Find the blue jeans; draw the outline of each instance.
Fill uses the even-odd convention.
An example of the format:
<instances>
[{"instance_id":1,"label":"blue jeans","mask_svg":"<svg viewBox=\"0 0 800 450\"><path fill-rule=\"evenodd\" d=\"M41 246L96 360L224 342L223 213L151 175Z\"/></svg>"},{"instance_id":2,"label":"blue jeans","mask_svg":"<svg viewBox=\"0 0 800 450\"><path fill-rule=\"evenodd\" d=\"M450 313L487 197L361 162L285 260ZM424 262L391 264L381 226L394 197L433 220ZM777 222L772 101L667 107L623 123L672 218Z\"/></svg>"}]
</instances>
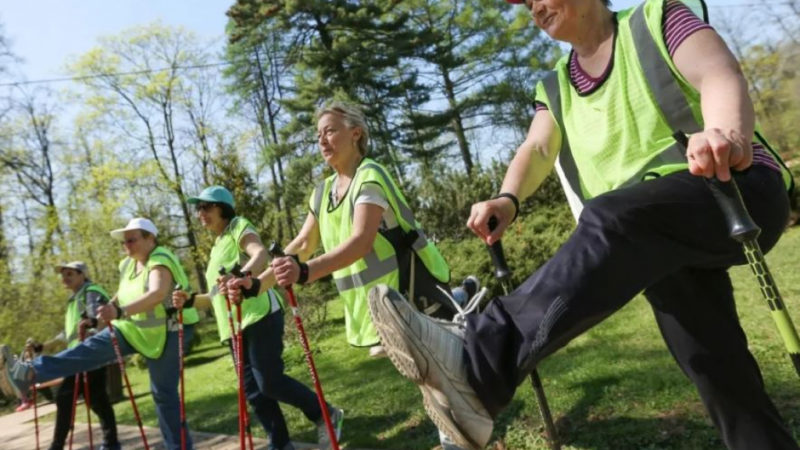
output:
<instances>
[{"instance_id":1,"label":"blue jeans","mask_svg":"<svg viewBox=\"0 0 800 450\"><path fill-rule=\"evenodd\" d=\"M150 380L150 388L158 418L161 433L168 449L180 450L180 424L178 387L179 377L178 344L178 332L171 331L167 333L166 347L158 359L146 359ZM37 382L43 382L62 377L66 377L85 371L89 371L117 362L109 330L106 328L75 347L61 352L54 356L41 356L34 359L33 364ZM120 332L115 332L123 356L134 354L136 350L126 341ZM193 335L194 325L184 325L184 343L189 342ZM187 431L187 448L192 448L191 437Z\"/></svg>"},{"instance_id":2,"label":"blue jeans","mask_svg":"<svg viewBox=\"0 0 800 450\"><path fill-rule=\"evenodd\" d=\"M244 382L248 402L253 406L254 414L270 437L270 448L282 449L290 440L284 417L279 406L279 401L299 408L310 421L317 423L323 416L316 394L306 386L285 374L282 360L284 320L282 313L276 312L268 315L243 330Z\"/></svg>"}]
</instances>

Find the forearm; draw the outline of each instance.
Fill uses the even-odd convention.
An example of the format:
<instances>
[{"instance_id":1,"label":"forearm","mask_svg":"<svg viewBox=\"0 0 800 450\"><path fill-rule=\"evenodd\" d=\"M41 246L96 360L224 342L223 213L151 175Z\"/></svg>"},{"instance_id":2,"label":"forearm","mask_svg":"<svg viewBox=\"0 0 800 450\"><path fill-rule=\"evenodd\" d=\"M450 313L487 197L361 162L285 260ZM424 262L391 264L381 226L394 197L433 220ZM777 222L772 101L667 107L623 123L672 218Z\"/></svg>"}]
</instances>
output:
<instances>
[{"instance_id":1,"label":"forearm","mask_svg":"<svg viewBox=\"0 0 800 450\"><path fill-rule=\"evenodd\" d=\"M301 262L308 261L313 254L316 248L312 248L307 238L302 236L298 236L284 247L284 254L289 255L297 255Z\"/></svg>"},{"instance_id":2,"label":"forearm","mask_svg":"<svg viewBox=\"0 0 800 450\"><path fill-rule=\"evenodd\" d=\"M244 265L241 269L242 272L258 273L263 271L266 266L269 257L268 252L264 247L259 245L257 250L254 250L250 258Z\"/></svg>"},{"instance_id":3,"label":"forearm","mask_svg":"<svg viewBox=\"0 0 800 450\"><path fill-rule=\"evenodd\" d=\"M134 301L121 307L127 315L132 315L149 311L156 307L165 297L164 293L154 290L150 290Z\"/></svg>"},{"instance_id":4,"label":"forearm","mask_svg":"<svg viewBox=\"0 0 800 450\"><path fill-rule=\"evenodd\" d=\"M276 280L272 268L268 267L265 271L258 275L258 279L260 284L259 294L266 292L267 290L271 288L276 284Z\"/></svg>"},{"instance_id":5,"label":"forearm","mask_svg":"<svg viewBox=\"0 0 800 450\"><path fill-rule=\"evenodd\" d=\"M42 353L53 353L57 350L64 348L66 343L65 340L60 337L61 335L58 337L47 341L42 344Z\"/></svg>"},{"instance_id":6,"label":"forearm","mask_svg":"<svg viewBox=\"0 0 800 450\"><path fill-rule=\"evenodd\" d=\"M738 69L707 74L703 79L701 87L701 106L705 129L717 128L723 131L732 130L740 134L746 139L751 140L754 134L755 116L753 105L748 93L746 80Z\"/></svg>"},{"instance_id":7,"label":"forearm","mask_svg":"<svg viewBox=\"0 0 800 450\"><path fill-rule=\"evenodd\" d=\"M522 200L534 194L543 182L552 169L554 160L552 162L550 155L534 144L523 144L514 157L508 168L501 187L501 192L507 192L515 195L518 199Z\"/></svg>"},{"instance_id":8,"label":"forearm","mask_svg":"<svg viewBox=\"0 0 800 450\"><path fill-rule=\"evenodd\" d=\"M374 235L371 239L367 236L358 234L352 236L333 250L308 261L309 271L307 283L322 278L336 271L352 264L367 255L372 247L374 240Z\"/></svg>"},{"instance_id":9,"label":"forearm","mask_svg":"<svg viewBox=\"0 0 800 450\"><path fill-rule=\"evenodd\" d=\"M210 294L203 294L197 293L199 294L195 294L193 308L206 310L211 308L212 304L211 303L211 298Z\"/></svg>"}]
</instances>

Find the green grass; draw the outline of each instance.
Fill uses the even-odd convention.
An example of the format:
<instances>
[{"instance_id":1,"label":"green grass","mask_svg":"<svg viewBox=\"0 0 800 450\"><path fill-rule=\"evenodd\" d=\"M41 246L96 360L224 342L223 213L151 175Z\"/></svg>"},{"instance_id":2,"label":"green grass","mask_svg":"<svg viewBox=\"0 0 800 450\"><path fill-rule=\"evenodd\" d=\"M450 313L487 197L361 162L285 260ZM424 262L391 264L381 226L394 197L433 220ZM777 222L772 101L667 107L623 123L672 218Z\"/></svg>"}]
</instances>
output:
<instances>
[{"instance_id":1,"label":"green grass","mask_svg":"<svg viewBox=\"0 0 800 450\"><path fill-rule=\"evenodd\" d=\"M649 305L643 298L636 298L620 311L543 362L539 369L565 448L584 449L716 449L722 446L692 386L672 360L658 333ZM437 445L435 429L424 413L418 388L400 377L387 359L371 360L364 349L351 348L345 343L340 302L329 302L328 325L312 338L316 362L328 400L346 410L343 445L353 448L430 449ZM762 369L767 389L795 435L800 435L800 385L748 267L738 267L730 271L736 288L738 311L753 352ZM237 429L236 382L232 364L225 349L217 343L213 325L203 327L204 341L187 360L187 407L190 426L197 430L235 434ZM495 437L511 449L545 449L541 424L531 386L524 382L511 405L496 422ZM800 227L786 233L778 247L767 258L788 307L796 319L800 313L800 273L797 256L800 252ZM310 378L295 333L287 336L284 357L288 373L310 386ZM131 368L130 374L144 420L149 426L157 426L145 372ZM312 424L295 408L283 406L293 439L314 443L315 436ZM120 422L134 424L128 401L121 402L115 406ZM255 426L257 436L264 432Z\"/></svg>"}]
</instances>

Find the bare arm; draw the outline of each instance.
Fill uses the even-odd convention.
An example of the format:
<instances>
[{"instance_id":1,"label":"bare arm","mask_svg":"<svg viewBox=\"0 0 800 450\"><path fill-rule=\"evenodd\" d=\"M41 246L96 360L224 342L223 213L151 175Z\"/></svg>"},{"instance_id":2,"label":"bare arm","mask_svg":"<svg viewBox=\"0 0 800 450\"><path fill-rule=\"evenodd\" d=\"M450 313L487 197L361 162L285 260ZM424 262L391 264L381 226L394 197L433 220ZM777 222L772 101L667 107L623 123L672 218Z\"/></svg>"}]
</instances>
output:
<instances>
[{"instance_id":1,"label":"bare arm","mask_svg":"<svg viewBox=\"0 0 800 450\"><path fill-rule=\"evenodd\" d=\"M752 163L752 150L751 141L754 134L755 115L753 105L748 93L747 83L736 59L716 32L710 29L704 29L694 33L683 42L674 53L673 60L679 71L701 95L701 107L704 124L704 130L690 137L687 153L691 173L708 177L716 176L723 181L730 179L730 168L745 169Z\"/></svg>"},{"instance_id":2,"label":"bare arm","mask_svg":"<svg viewBox=\"0 0 800 450\"><path fill-rule=\"evenodd\" d=\"M241 270L244 272L260 273L264 270L267 264L269 256L267 251L260 238L256 233L247 233L239 240L239 246L242 251L250 257L250 258L244 265Z\"/></svg>"},{"instance_id":3,"label":"bare arm","mask_svg":"<svg viewBox=\"0 0 800 450\"><path fill-rule=\"evenodd\" d=\"M320 237L317 220L312 213L308 213L305 221L299 233L284 249L285 254L296 254L301 261L307 261L316 250L320 241ZM237 279L233 278L228 281L224 291L232 294L235 301L239 301L239 288L250 289L252 286L252 279L248 278ZM259 294L265 292L276 284L276 280L273 267L269 266L257 276L260 284Z\"/></svg>"},{"instance_id":4,"label":"bare arm","mask_svg":"<svg viewBox=\"0 0 800 450\"><path fill-rule=\"evenodd\" d=\"M127 315L131 315L152 310L169 295L173 287L173 278L171 273L165 266L157 266L150 270L148 277L148 291L134 301L124 306L124 311ZM116 309L111 305L104 305L98 308L98 316L107 322L116 319Z\"/></svg>"},{"instance_id":5,"label":"bare arm","mask_svg":"<svg viewBox=\"0 0 800 450\"><path fill-rule=\"evenodd\" d=\"M541 111L533 117L526 139L518 148L515 155L508 168L500 191L513 194L521 201L533 194L552 170L561 144L561 135L551 114L545 111ZM492 244L500 238L514 216L514 204L509 198L499 198L473 204L467 226L477 235L488 244ZM489 233L488 222L493 215L498 219L498 225L494 232Z\"/></svg>"},{"instance_id":6,"label":"bare arm","mask_svg":"<svg viewBox=\"0 0 800 450\"><path fill-rule=\"evenodd\" d=\"M337 247L326 253L308 261L309 272L307 282L313 281L323 277L337 270L348 266L366 255L372 248L382 218L383 208L377 205L368 203L355 204L353 220L353 227L351 236ZM278 284L285 285L296 282L299 275L299 268L292 258L276 258L272 264Z\"/></svg>"},{"instance_id":7,"label":"bare arm","mask_svg":"<svg viewBox=\"0 0 800 450\"><path fill-rule=\"evenodd\" d=\"M323 277L335 271L348 266L367 255L372 248L380 225L384 209L377 205L368 203L355 204L353 220L353 233L348 239L332 250L309 261L309 282Z\"/></svg>"}]
</instances>

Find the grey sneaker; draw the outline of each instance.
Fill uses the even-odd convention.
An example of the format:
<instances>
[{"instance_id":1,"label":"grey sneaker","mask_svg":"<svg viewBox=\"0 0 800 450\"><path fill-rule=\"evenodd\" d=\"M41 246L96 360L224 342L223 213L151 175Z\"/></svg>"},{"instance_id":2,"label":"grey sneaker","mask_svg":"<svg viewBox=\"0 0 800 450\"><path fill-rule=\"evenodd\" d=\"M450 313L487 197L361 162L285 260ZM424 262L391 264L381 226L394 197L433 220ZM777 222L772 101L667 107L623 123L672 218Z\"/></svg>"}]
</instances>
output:
<instances>
[{"instance_id":1,"label":"grey sneaker","mask_svg":"<svg viewBox=\"0 0 800 450\"><path fill-rule=\"evenodd\" d=\"M331 421L336 437L337 442L339 442L341 435L344 417L344 410L330 406L329 411ZM330 439L324 419L320 419L315 426L317 426L318 442L319 448L324 450L332 447Z\"/></svg>"},{"instance_id":2,"label":"grey sneaker","mask_svg":"<svg viewBox=\"0 0 800 450\"><path fill-rule=\"evenodd\" d=\"M14 357L10 349L7 345L0 346L0 358L3 362L3 366L0 372L0 384L7 384L11 386L18 398L27 398L31 385L32 387L34 376L34 371L30 363L22 361Z\"/></svg>"},{"instance_id":3,"label":"grey sneaker","mask_svg":"<svg viewBox=\"0 0 800 450\"><path fill-rule=\"evenodd\" d=\"M369 292L369 306L373 322L390 359L402 375L421 386L425 410L438 429L451 438L455 444L466 449L479 449L484 447L490 439L493 427L493 420L468 382L464 354L463 331L459 325L433 319L413 310L401 294L384 285L378 285Z\"/></svg>"}]
</instances>

